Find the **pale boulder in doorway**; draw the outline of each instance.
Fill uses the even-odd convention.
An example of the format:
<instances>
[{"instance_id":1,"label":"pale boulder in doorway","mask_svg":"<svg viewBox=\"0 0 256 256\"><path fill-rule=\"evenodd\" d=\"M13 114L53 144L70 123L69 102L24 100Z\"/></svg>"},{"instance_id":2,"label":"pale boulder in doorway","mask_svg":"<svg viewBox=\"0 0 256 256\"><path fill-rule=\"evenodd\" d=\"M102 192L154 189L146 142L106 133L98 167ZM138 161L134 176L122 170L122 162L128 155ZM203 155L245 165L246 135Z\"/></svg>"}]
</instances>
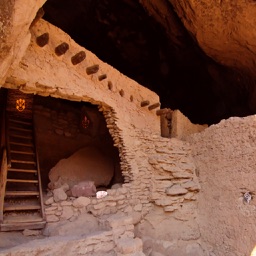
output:
<instances>
[{"instance_id":1,"label":"pale boulder in doorway","mask_svg":"<svg viewBox=\"0 0 256 256\"><path fill-rule=\"evenodd\" d=\"M86 147L79 150L69 157L70 158L60 160L56 165L56 166L51 169L49 173L49 178L50 180L49 187L61 177L61 181L68 184L70 188L82 181L94 181L96 187L99 186L108 186L114 174L114 164L113 160L108 158L102 151L95 147Z\"/></svg>"}]
</instances>

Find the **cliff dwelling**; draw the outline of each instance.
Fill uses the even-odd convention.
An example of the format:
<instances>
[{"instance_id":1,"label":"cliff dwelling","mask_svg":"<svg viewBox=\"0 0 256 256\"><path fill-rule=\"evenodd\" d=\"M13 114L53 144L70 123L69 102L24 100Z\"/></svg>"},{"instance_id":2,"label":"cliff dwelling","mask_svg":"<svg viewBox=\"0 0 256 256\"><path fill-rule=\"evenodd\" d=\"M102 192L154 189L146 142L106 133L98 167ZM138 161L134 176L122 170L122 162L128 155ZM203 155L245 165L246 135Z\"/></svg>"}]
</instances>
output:
<instances>
[{"instance_id":1,"label":"cliff dwelling","mask_svg":"<svg viewBox=\"0 0 256 256\"><path fill-rule=\"evenodd\" d=\"M86 1L32 0L3 0L0 4L0 163L0 255L79 255L110 256L120 255L133 256L218 256L229 255L240 256L255 255L256 246L255 235L256 192L255 185L256 152L255 63L255 40L256 6L254 1L219 1L213 4L206 0L199 3L191 0L131 1L90 0Z\"/></svg>"}]
</instances>

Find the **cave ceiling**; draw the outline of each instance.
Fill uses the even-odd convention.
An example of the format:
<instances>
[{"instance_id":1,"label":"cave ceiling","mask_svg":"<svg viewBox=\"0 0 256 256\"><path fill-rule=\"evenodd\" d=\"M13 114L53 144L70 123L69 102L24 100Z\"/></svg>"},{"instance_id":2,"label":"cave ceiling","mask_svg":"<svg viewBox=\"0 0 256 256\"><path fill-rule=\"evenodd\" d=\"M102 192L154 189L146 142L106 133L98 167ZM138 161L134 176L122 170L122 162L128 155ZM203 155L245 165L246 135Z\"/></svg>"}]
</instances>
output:
<instances>
[{"instance_id":1,"label":"cave ceiling","mask_svg":"<svg viewBox=\"0 0 256 256\"><path fill-rule=\"evenodd\" d=\"M222 0L216 1L204 0L200 1L192 0L118 0L48 0L43 7L45 12L44 19L57 26L67 33L78 43L94 53L104 61L113 66L121 72L157 93L160 97L162 108L180 109L192 122L212 124L232 116L245 116L256 113L255 93L256 29L256 1L250 0Z\"/></svg>"}]
</instances>

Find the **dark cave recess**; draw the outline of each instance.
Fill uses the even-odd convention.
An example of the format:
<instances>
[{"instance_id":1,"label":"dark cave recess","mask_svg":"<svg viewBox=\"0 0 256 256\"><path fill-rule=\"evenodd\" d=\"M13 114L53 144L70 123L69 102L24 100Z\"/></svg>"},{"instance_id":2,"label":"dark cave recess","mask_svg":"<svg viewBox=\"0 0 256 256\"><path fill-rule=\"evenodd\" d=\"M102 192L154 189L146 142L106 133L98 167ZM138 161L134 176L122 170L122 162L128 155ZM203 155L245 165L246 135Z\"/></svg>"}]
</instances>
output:
<instances>
[{"instance_id":1,"label":"dark cave recess","mask_svg":"<svg viewBox=\"0 0 256 256\"><path fill-rule=\"evenodd\" d=\"M103 156L113 163L113 176L109 185L110 186L116 183L122 183L123 179L120 166L120 161L118 149L113 145L114 143L107 127L105 119L102 113L99 111L97 106L87 102L74 102L62 99L58 99L50 97L44 97L35 95L34 98L34 119L38 150L39 159L42 179L43 189L47 188L49 171L63 159L67 159L77 152L82 149L90 148L92 152L96 152L99 156ZM92 163L94 160L97 165L98 159L92 153L91 155L91 159L87 160ZM83 121L85 117L90 122L85 125ZM95 169L94 173L101 171L101 176L105 173L101 170ZM77 166L77 162L74 166L74 170ZM111 174L106 174L107 177Z\"/></svg>"},{"instance_id":2,"label":"dark cave recess","mask_svg":"<svg viewBox=\"0 0 256 256\"><path fill-rule=\"evenodd\" d=\"M223 119L233 116L244 116L252 114L249 105L249 90L244 81L249 79L243 79L244 73L216 64L213 60L206 56L183 26L170 4L169 12L173 17L173 23L168 25L173 33L171 37L166 34L164 28L154 20L152 16L147 13L139 1L115 0L48 0L43 7L45 12L43 18L67 33L80 45L95 53L99 58L113 66L121 72L160 95L161 107L167 107L173 109L178 109L194 123L205 124L211 124L216 123ZM179 35L174 34L178 29Z\"/></svg>"}]
</instances>

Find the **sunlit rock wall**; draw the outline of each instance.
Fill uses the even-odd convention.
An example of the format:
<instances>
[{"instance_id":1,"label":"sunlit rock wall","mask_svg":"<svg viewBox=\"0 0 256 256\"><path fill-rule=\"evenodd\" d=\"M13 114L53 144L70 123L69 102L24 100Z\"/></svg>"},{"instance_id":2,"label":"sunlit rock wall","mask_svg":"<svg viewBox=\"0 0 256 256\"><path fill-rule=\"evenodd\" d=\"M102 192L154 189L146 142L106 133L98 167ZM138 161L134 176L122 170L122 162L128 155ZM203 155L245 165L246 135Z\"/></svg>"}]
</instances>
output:
<instances>
[{"instance_id":1,"label":"sunlit rock wall","mask_svg":"<svg viewBox=\"0 0 256 256\"><path fill-rule=\"evenodd\" d=\"M219 124L212 126L200 133L192 135L188 140L191 144L197 170L201 187L201 191L198 198L199 223L201 236L212 255L220 256L227 255L250 255L255 245L255 225L256 203L254 198L256 191L255 187L256 151L256 135L255 131L256 123L256 116L250 116L245 118L238 118L236 117L221 121ZM247 191L252 196L252 200L248 202L244 199L244 195Z\"/></svg>"}]
</instances>

